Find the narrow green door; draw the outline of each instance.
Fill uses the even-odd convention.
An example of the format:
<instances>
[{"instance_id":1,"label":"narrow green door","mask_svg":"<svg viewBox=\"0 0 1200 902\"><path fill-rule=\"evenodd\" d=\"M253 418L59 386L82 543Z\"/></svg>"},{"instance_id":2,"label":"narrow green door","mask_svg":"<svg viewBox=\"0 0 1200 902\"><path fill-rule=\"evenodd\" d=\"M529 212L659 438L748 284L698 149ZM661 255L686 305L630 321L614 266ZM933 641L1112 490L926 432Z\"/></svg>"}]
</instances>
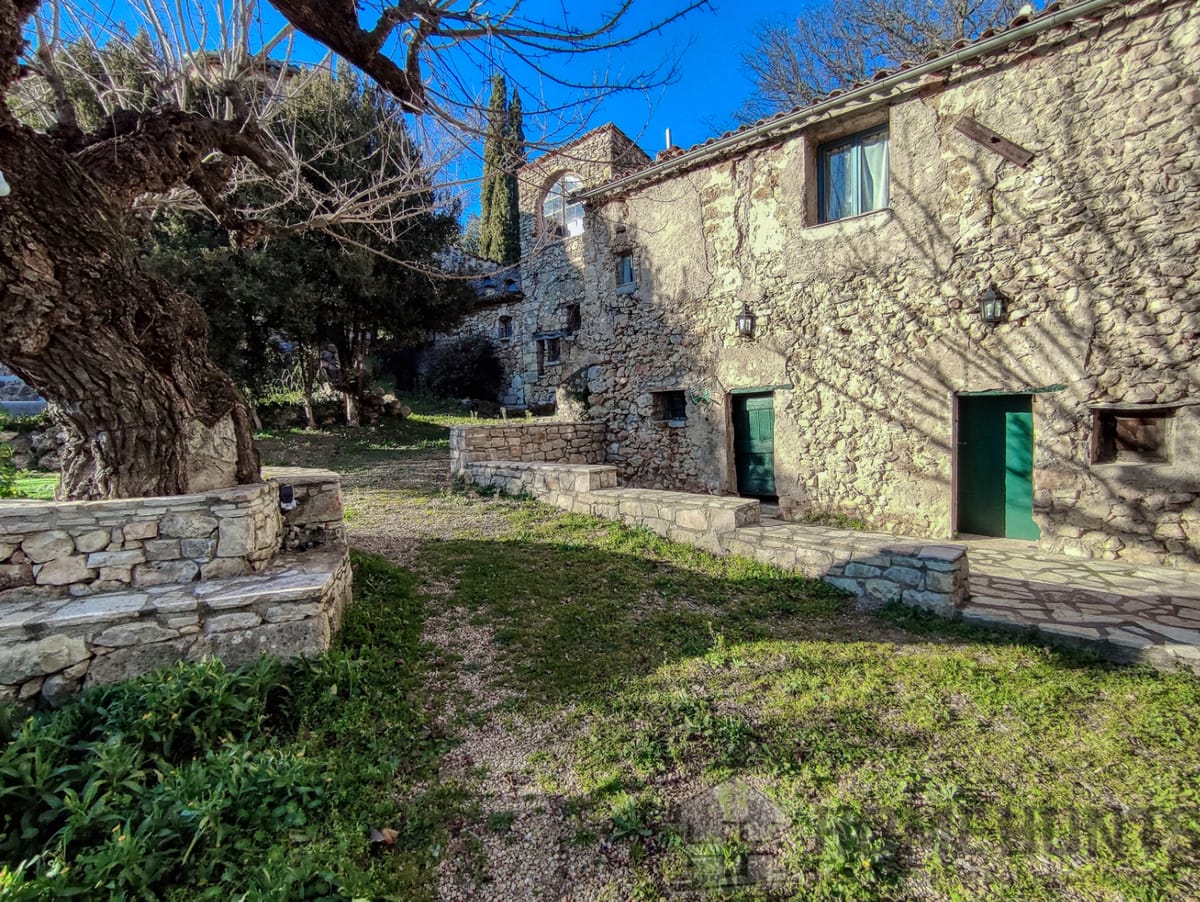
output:
<instances>
[{"instance_id":1,"label":"narrow green door","mask_svg":"<svg viewBox=\"0 0 1200 902\"><path fill-rule=\"evenodd\" d=\"M739 495L771 497L776 495L774 475L774 413L772 393L733 395L733 418L735 462Z\"/></svg>"},{"instance_id":2,"label":"narrow green door","mask_svg":"<svg viewBox=\"0 0 1200 902\"><path fill-rule=\"evenodd\" d=\"M1038 539L1039 531L1033 519L1033 434L1032 397L1028 395L981 395L959 397L958 460L958 532L972 534L1027 539Z\"/></svg>"},{"instance_id":3,"label":"narrow green door","mask_svg":"<svg viewBox=\"0 0 1200 902\"><path fill-rule=\"evenodd\" d=\"M1034 540L1039 539L1040 531L1033 519L1033 413L1019 412L1006 412L1005 420L1005 537Z\"/></svg>"}]
</instances>

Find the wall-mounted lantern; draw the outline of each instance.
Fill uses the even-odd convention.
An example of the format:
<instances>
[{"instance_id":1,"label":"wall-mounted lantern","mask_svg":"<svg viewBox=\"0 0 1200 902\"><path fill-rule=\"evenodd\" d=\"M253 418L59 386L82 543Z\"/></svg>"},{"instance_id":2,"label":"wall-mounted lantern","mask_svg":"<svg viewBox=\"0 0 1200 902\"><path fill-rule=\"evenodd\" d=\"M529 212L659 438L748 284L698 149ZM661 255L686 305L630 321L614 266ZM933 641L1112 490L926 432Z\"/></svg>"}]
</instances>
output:
<instances>
[{"instance_id":1,"label":"wall-mounted lantern","mask_svg":"<svg viewBox=\"0 0 1200 902\"><path fill-rule=\"evenodd\" d=\"M742 312L736 317L736 325L739 335L746 338L753 338L756 319L754 315L751 311L748 303L744 303Z\"/></svg>"},{"instance_id":2,"label":"wall-mounted lantern","mask_svg":"<svg viewBox=\"0 0 1200 902\"><path fill-rule=\"evenodd\" d=\"M1004 322L1006 311L1006 297L991 284L979 296L981 322L992 325Z\"/></svg>"}]
</instances>

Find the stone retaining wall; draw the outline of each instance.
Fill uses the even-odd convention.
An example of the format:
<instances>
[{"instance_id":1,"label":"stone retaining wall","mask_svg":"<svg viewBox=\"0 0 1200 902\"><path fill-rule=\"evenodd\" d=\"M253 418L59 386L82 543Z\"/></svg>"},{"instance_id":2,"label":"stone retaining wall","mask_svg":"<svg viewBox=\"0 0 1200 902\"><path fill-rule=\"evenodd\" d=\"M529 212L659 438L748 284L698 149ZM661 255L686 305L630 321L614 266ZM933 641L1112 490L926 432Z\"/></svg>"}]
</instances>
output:
<instances>
[{"instance_id":1,"label":"stone retaining wall","mask_svg":"<svg viewBox=\"0 0 1200 902\"><path fill-rule=\"evenodd\" d=\"M939 544L907 544L893 536L788 524L760 525L760 502L750 499L633 488L616 488L617 468L612 466L529 463L517 461L487 461L467 464L463 475L475 484L493 487L511 494L527 494L565 510L597 516L651 529L662 536L718 554L735 554L824 580L853 594L862 607L875 607L893 600L932 611L943 616L956 618L968 599L968 561L965 547Z\"/></svg>"},{"instance_id":2,"label":"stone retaining wall","mask_svg":"<svg viewBox=\"0 0 1200 902\"><path fill-rule=\"evenodd\" d=\"M195 495L94 502L6 502L0 505L0 700L54 703L85 685L125 679L174 662L215 656L236 667L266 653L283 657L314 656L328 648L351 592L351 570L344 532L339 475L330 471L280 469L263 483ZM292 485L296 507L280 513L279 486Z\"/></svg>"},{"instance_id":3,"label":"stone retaining wall","mask_svg":"<svg viewBox=\"0 0 1200 902\"><path fill-rule=\"evenodd\" d=\"M603 424L548 420L523 423L453 427L450 434L451 475L464 475L467 464L482 461L545 461L581 464L600 464L605 460L605 428Z\"/></svg>"},{"instance_id":4,"label":"stone retaining wall","mask_svg":"<svg viewBox=\"0 0 1200 902\"><path fill-rule=\"evenodd\" d=\"M135 586L142 587L245 574L262 568L279 550L278 494L275 485L264 483L184 496L77 502L8 501L0 503L0 599L36 586L42 595L84 595Z\"/></svg>"},{"instance_id":5,"label":"stone retaining wall","mask_svg":"<svg viewBox=\"0 0 1200 902\"><path fill-rule=\"evenodd\" d=\"M83 595L248 574L262 569L282 548L300 550L329 542L345 542L340 478L333 471L279 469L264 483L193 495L91 502L48 502L24 500L0 502L0 601L35 590L39 596ZM280 516L278 485L294 485L296 508Z\"/></svg>"},{"instance_id":6,"label":"stone retaining wall","mask_svg":"<svg viewBox=\"0 0 1200 902\"><path fill-rule=\"evenodd\" d=\"M344 509L339 476L336 472L327 470L292 468L271 468L263 473L276 486L291 485L294 491L295 509L282 512L283 534L282 545L285 550L301 550L329 543L344 543L346 539L344 524Z\"/></svg>"},{"instance_id":7,"label":"stone retaining wall","mask_svg":"<svg viewBox=\"0 0 1200 902\"><path fill-rule=\"evenodd\" d=\"M162 666L214 656L234 667L264 655L312 657L327 649L351 594L351 568L346 548L330 546L320 551L278 557L264 572L249 576L55 600L31 598L0 604L0 700L57 702L86 686L130 678Z\"/></svg>"},{"instance_id":8,"label":"stone retaining wall","mask_svg":"<svg viewBox=\"0 0 1200 902\"><path fill-rule=\"evenodd\" d=\"M821 576L824 580L855 595L864 607L875 607L893 601L927 609L943 616L956 617L969 597L967 549L963 546L935 544L902 544L895 536L830 529L813 526L787 525L748 527L725 539L724 546L728 551L785 569Z\"/></svg>"}]
</instances>

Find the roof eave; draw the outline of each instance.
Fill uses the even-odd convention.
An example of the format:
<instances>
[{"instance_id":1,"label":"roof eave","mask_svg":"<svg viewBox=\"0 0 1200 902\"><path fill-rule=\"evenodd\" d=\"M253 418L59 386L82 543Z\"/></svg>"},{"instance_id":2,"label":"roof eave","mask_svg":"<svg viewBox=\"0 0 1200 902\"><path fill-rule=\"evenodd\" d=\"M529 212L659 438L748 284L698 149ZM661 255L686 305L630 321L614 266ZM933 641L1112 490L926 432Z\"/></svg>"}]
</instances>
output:
<instances>
[{"instance_id":1,"label":"roof eave","mask_svg":"<svg viewBox=\"0 0 1200 902\"><path fill-rule=\"evenodd\" d=\"M1082 0L1068 8L1040 16L1028 23L1010 29L935 58L781 116L764 121L622 177L575 194L574 199L588 201L630 190L644 183L661 180L676 171L685 170L738 150L783 137L829 112L858 101L871 101L872 95L892 93L905 84L938 71L997 51L1050 29L1121 4L1125 0ZM874 99L883 103L887 97Z\"/></svg>"}]
</instances>

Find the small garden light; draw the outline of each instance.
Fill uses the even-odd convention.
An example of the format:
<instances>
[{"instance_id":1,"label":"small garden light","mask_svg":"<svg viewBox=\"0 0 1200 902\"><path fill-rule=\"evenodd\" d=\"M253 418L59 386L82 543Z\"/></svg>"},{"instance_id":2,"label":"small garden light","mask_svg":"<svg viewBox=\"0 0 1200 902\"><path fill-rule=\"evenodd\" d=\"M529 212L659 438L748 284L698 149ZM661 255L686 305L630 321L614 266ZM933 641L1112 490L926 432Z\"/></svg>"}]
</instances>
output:
<instances>
[{"instance_id":1,"label":"small garden light","mask_svg":"<svg viewBox=\"0 0 1200 902\"><path fill-rule=\"evenodd\" d=\"M281 511L288 512L294 510L297 506L294 489L293 485L279 485L279 506Z\"/></svg>"}]
</instances>

